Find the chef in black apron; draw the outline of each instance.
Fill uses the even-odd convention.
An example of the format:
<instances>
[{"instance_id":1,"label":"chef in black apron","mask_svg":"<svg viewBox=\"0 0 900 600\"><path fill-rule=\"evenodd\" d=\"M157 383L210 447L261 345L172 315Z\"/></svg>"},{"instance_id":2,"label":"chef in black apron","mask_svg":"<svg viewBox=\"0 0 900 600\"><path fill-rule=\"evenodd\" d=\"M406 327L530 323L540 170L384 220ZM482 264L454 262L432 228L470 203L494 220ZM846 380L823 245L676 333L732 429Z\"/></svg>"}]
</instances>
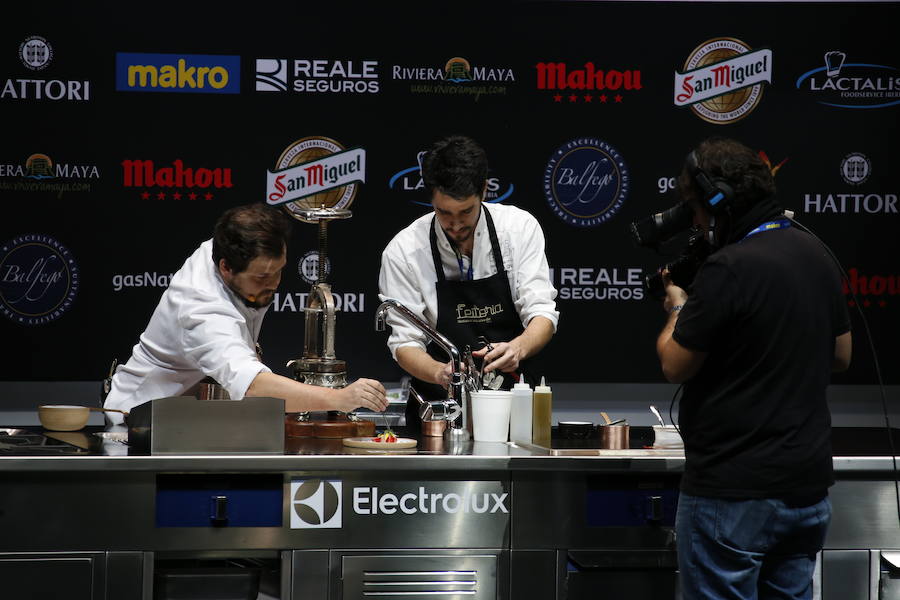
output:
<instances>
[{"instance_id":1,"label":"chef in black apron","mask_svg":"<svg viewBox=\"0 0 900 600\"><path fill-rule=\"evenodd\" d=\"M462 354L468 345L479 363L484 360L484 371L502 374L504 381L501 389L510 389L521 373L532 386L542 373L533 356L550 340L555 330L555 293L546 274L540 284L549 306L545 313L554 317L533 316L525 328L515 301L491 209L508 215L516 210L515 219L529 219L542 242L542 232L533 217L512 207L482 204L486 188L487 163L482 150L469 138L453 137L437 143L423 162L423 177L430 192L435 213L424 223L422 218L408 228L415 228L420 241L427 225L433 274L416 272L417 278L403 290L408 293L414 285L433 287L436 293L436 315L431 315L436 330L448 338ZM413 377L413 386L425 400L446 399L450 373L449 356L437 344L429 343L425 350L430 360L422 355L421 346L400 347L396 351L397 360ZM493 275L474 279L474 233L483 219L495 270ZM447 278L439 247L439 236L444 236L455 254L459 270L459 280ZM412 270L425 271L424 257L417 253L426 250L417 244L413 249L405 250L403 265L415 264ZM381 284L383 297L394 297L402 303L405 299L385 276L385 261L383 257ZM410 397L407 408L407 423L414 433L419 425L417 403ZM397 246L409 246L407 237L400 242L402 231L386 249L385 256L398 252ZM478 338L485 338L494 348L489 351ZM490 271L489 266L478 265L481 272ZM541 251L540 257L546 271L546 260ZM487 259L482 248L478 260ZM421 305L421 295L412 304ZM476 168L483 162L483 169Z\"/></svg>"}]
</instances>

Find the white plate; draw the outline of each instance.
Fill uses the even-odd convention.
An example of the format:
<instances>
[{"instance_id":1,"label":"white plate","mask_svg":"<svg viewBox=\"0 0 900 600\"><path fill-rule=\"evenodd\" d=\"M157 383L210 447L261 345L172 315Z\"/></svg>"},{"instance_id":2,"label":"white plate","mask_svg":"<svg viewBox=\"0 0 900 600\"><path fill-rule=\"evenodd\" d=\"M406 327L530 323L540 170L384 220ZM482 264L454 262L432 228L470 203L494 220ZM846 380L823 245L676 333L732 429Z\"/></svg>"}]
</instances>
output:
<instances>
[{"instance_id":1,"label":"white plate","mask_svg":"<svg viewBox=\"0 0 900 600\"><path fill-rule=\"evenodd\" d=\"M373 437L352 437L343 439L343 444L350 447L371 449L390 450L413 448L417 445L417 440L409 438L398 437L396 442L374 442Z\"/></svg>"}]
</instances>

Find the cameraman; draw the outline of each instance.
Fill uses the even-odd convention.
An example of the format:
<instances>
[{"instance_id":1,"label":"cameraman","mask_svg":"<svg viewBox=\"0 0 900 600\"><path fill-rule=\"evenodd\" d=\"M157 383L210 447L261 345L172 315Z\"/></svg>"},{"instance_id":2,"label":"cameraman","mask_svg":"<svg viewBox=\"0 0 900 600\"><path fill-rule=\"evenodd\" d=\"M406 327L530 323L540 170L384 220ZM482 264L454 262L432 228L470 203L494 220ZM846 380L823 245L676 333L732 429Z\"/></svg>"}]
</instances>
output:
<instances>
[{"instance_id":1,"label":"cameraman","mask_svg":"<svg viewBox=\"0 0 900 600\"><path fill-rule=\"evenodd\" d=\"M811 598L816 553L822 548L832 509L826 491L833 481L829 412L825 394L831 372L847 370L851 355L850 323L838 271L818 241L792 226L774 199L775 187L771 172L754 151L731 139L709 138L689 155L678 181L678 191L693 210L694 224L706 234L714 250L699 269L689 294L665 276L667 322L657 341L657 350L666 379L685 384L678 417L687 455L676 521L678 561L684 599Z\"/></svg>"}]
</instances>

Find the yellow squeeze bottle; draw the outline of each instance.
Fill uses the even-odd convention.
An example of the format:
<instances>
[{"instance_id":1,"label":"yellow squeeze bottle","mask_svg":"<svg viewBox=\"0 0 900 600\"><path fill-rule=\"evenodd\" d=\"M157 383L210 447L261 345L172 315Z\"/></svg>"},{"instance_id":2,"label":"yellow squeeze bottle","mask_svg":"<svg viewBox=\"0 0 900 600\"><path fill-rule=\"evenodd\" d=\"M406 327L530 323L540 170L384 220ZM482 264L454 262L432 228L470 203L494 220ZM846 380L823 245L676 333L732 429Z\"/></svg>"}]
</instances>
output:
<instances>
[{"instance_id":1,"label":"yellow squeeze bottle","mask_svg":"<svg viewBox=\"0 0 900 600\"><path fill-rule=\"evenodd\" d=\"M533 401L533 408L532 431L533 443L542 446L550 448L551 442L552 396L552 389L545 384L545 379L543 375L540 384L534 388Z\"/></svg>"}]
</instances>

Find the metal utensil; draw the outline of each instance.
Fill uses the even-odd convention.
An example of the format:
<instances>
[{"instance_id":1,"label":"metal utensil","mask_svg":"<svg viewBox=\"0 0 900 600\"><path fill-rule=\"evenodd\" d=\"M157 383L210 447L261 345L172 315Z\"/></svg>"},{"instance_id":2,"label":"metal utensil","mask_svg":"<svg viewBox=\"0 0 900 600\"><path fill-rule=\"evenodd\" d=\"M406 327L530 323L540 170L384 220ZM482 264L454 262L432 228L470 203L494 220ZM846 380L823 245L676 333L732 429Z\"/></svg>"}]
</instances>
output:
<instances>
[{"instance_id":1,"label":"metal utensil","mask_svg":"<svg viewBox=\"0 0 900 600\"><path fill-rule=\"evenodd\" d=\"M657 408L653 405L649 405L649 410L656 418L662 427L666 427L665 422Z\"/></svg>"},{"instance_id":2,"label":"metal utensil","mask_svg":"<svg viewBox=\"0 0 900 600\"><path fill-rule=\"evenodd\" d=\"M604 420L606 425L608 425L612 422L608 415L605 412L601 411L600 414L601 416Z\"/></svg>"}]
</instances>

